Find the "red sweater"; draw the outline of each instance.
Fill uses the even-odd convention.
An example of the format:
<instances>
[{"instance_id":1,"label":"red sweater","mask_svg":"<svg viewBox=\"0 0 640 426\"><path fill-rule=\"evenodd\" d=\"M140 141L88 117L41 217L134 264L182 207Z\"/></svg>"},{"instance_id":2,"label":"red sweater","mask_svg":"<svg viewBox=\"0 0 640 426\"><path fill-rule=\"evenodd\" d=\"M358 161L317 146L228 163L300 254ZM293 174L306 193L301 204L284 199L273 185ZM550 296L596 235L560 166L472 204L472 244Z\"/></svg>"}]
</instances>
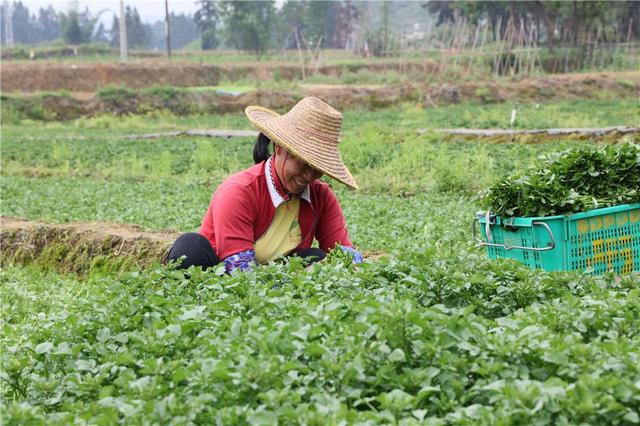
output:
<instances>
[{"instance_id":1,"label":"red sweater","mask_svg":"<svg viewBox=\"0 0 640 426\"><path fill-rule=\"evenodd\" d=\"M273 168L273 162L269 159L227 178L216 190L203 220L200 231L210 242L220 260L237 253L254 249L254 244L268 229L275 215L277 206L287 199ZM310 248L314 238L318 240L321 249L329 252L336 244L351 247L342 210L335 195L327 184L316 180L310 184L301 196L298 219L303 240L296 249ZM267 166L272 178L268 183Z\"/></svg>"}]
</instances>

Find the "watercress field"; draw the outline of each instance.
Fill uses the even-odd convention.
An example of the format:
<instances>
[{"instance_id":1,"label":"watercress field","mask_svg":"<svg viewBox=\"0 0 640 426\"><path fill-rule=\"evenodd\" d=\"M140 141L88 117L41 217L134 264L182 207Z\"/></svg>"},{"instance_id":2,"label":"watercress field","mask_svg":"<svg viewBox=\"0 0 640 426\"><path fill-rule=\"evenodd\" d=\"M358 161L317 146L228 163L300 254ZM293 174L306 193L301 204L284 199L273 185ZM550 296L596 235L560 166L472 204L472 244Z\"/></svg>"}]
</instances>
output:
<instances>
[{"instance_id":1,"label":"watercress field","mask_svg":"<svg viewBox=\"0 0 640 426\"><path fill-rule=\"evenodd\" d=\"M333 253L326 262L307 269L296 261L263 266L245 274L223 275L220 270L184 272L161 266L115 273L98 268L83 276L66 273L45 258L30 265L11 264L11 253L3 253L1 365L2 419L8 424L347 424L640 424L640 277L535 271L511 261L489 261L471 238L471 221L480 204L478 194L499 177L527 168L541 155L596 142L560 140L543 144L498 144L444 139L434 128L507 126L511 105L454 105L426 110L409 105L378 111L345 111L342 154L363 190L354 192L333 185L345 211L352 240L364 251L384 251L387 255L354 267L344 255ZM106 116L61 123L44 123L18 119L2 126L2 214L49 222L114 221L139 224L150 229L196 230L214 189L226 175L250 165L253 140L184 138L125 141L123 135L191 128L249 128L242 115L176 117L158 113L143 117L118 118ZM520 106L518 128L637 125L637 100L595 100Z\"/></svg>"}]
</instances>

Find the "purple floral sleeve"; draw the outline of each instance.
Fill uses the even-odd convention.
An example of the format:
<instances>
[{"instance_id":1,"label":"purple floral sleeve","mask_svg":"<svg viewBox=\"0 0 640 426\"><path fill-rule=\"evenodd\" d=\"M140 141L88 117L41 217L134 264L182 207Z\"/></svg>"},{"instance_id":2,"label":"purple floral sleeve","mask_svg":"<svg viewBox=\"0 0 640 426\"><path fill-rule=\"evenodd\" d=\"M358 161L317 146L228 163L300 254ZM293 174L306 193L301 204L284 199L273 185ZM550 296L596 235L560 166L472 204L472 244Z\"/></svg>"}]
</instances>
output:
<instances>
[{"instance_id":1,"label":"purple floral sleeve","mask_svg":"<svg viewBox=\"0 0 640 426\"><path fill-rule=\"evenodd\" d=\"M340 248L345 252L351 253L353 257L353 264L359 264L363 262L363 257L361 253L353 247L347 246L342 246L341 244Z\"/></svg>"},{"instance_id":2,"label":"purple floral sleeve","mask_svg":"<svg viewBox=\"0 0 640 426\"><path fill-rule=\"evenodd\" d=\"M252 262L255 262L255 250L247 250L235 254L228 257L223 260L225 267L227 273L230 273L237 269L242 271L246 271L250 270L252 266Z\"/></svg>"}]
</instances>

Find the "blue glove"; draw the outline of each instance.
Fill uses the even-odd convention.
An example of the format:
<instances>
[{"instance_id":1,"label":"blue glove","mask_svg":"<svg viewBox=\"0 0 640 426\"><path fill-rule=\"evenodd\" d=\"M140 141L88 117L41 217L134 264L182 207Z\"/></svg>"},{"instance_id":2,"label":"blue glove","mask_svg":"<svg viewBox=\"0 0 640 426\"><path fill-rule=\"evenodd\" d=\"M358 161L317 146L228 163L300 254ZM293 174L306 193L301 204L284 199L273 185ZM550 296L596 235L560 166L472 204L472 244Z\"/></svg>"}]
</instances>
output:
<instances>
[{"instance_id":1,"label":"blue glove","mask_svg":"<svg viewBox=\"0 0 640 426\"><path fill-rule=\"evenodd\" d=\"M230 273L237 269L244 271L249 271L254 263L255 261L255 250L247 250L235 254L228 257L223 260L225 267L227 273Z\"/></svg>"},{"instance_id":2,"label":"blue glove","mask_svg":"<svg viewBox=\"0 0 640 426\"><path fill-rule=\"evenodd\" d=\"M352 254L353 263L355 264L359 264L363 262L363 257L361 253L353 247L340 245L342 246L339 247L343 250L341 251Z\"/></svg>"}]
</instances>

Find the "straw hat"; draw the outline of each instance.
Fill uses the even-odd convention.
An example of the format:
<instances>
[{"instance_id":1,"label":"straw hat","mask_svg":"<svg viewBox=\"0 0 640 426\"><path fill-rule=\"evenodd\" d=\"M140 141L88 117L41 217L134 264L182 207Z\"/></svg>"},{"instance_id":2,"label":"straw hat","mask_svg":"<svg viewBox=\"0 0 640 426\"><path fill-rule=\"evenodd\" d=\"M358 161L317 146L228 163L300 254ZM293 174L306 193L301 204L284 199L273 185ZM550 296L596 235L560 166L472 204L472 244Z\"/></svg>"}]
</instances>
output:
<instances>
[{"instance_id":1,"label":"straw hat","mask_svg":"<svg viewBox=\"0 0 640 426\"><path fill-rule=\"evenodd\" d=\"M273 141L288 150L291 154L325 174L341 182L354 189L358 189L357 183L343 162L338 149L342 120L342 114L318 98L306 97L299 102L287 113L283 115L259 106L248 106L245 110L246 115L254 126Z\"/></svg>"}]
</instances>

